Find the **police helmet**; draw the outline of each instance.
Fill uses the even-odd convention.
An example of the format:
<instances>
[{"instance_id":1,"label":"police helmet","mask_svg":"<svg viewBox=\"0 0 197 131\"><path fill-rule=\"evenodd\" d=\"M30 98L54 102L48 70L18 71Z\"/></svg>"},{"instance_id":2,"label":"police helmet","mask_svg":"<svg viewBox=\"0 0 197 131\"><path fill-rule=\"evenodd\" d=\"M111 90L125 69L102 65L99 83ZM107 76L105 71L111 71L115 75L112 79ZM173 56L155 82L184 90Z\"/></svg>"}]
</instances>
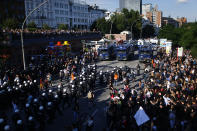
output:
<instances>
[{"instance_id":1,"label":"police helmet","mask_svg":"<svg viewBox=\"0 0 197 131\"><path fill-rule=\"evenodd\" d=\"M17 109L16 108L15 113L18 113L20 111Z\"/></svg>"},{"instance_id":2,"label":"police helmet","mask_svg":"<svg viewBox=\"0 0 197 131\"><path fill-rule=\"evenodd\" d=\"M38 102L38 98L37 100L35 97L34 102Z\"/></svg>"},{"instance_id":3,"label":"police helmet","mask_svg":"<svg viewBox=\"0 0 197 131\"><path fill-rule=\"evenodd\" d=\"M27 108L30 106L28 103L24 106Z\"/></svg>"},{"instance_id":4,"label":"police helmet","mask_svg":"<svg viewBox=\"0 0 197 131\"><path fill-rule=\"evenodd\" d=\"M44 109L43 105L42 107L41 105L39 108L40 111Z\"/></svg>"},{"instance_id":5,"label":"police helmet","mask_svg":"<svg viewBox=\"0 0 197 131\"><path fill-rule=\"evenodd\" d=\"M17 124L20 125L22 124L22 120L17 120Z\"/></svg>"},{"instance_id":6,"label":"police helmet","mask_svg":"<svg viewBox=\"0 0 197 131\"><path fill-rule=\"evenodd\" d=\"M57 94L53 97L58 98L58 95Z\"/></svg>"},{"instance_id":7,"label":"police helmet","mask_svg":"<svg viewBox=\"0 0 197 131\"><path fill-rule=\"evenodd\" d=\"M63 92L66 92L67 90L68 89L63 89Z\"/></svg>"},{"instance_id":8,"label":"police helmet","mask_svg":"<svg viewBox=\"0 0 197 131\"><path fill-rule=\"evenodd\" d=\"M4 128L5 131L6 131L10 130L10 126L9 125L5 125Z\"/></svg>"},{"instance_id":9,"label":"police helmet","mask_svg":"<svg viewBox=\"0 0 197 131\"><path fill-rule=\"evenodd\" d=\"M4 122L4 119L2 118L0 118L0 124Z\"/></svg>"},{"instance_id":10,"label":"police helmet","mask_svg":"<svg viewBox=\"0 0 197 131\"><path fill-rule=\"evenodd\" d=\"M50 106L52 105L52 102L48 102L47 105Z\"/></svg>"},{"instance_id":11,"label":"police helmet","mask_svg":"<svg viewBox=\"0 0 197 131\"><path fill-rule=\"evenodd\" d=\"M47 93L42 93L42 96L45 96L46 94Z\"/></svg>"},{"instance_id":12,"label":"police helmet","mask_svg":"<svg viewBox=\"0 0 197 131\"><path fill-rule=\"evenodd\" d=\"M32 115L31 117L30 115L28 118L29 121L32 121L33 119Z\"/></svg>"}]
</instances>

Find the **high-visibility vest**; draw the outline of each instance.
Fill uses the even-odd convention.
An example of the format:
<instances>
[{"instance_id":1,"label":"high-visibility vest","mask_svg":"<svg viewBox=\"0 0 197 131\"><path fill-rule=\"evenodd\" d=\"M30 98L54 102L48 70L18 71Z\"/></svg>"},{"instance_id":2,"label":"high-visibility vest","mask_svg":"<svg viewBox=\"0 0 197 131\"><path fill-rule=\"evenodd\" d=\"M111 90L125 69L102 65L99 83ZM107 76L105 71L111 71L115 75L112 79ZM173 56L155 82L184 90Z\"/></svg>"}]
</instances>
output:
<instances>
[{"instance_id":1,"label":"high-visibility vest","mask_svg":"<svg viewBox=\"0 0 197 131\"><path fill-rule=\"evenodd\" d=\"M114 75L114 79L117 80L118 78L118 74L116 72Z\"/></svg>"},{"instance_id":2,"label":"high-visibility vest","mask_svg":"<svg viewBox=\"0 0 197 131\"><path fill-rule=\"evenodd\" d=\"M72 72L71 76L71 80L74 80L74 74Z\"/></svg>"}]
</instances>

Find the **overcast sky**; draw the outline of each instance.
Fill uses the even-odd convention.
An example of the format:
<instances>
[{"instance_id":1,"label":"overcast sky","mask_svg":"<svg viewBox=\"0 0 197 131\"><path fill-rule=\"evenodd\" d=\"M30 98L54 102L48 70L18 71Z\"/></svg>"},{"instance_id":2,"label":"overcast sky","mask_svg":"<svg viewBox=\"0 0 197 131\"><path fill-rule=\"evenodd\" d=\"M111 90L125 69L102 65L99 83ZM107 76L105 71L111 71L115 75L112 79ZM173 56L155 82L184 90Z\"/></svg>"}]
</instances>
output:
<instances>
[{"instance_id":1,"label":"overcast sky","mask_svg":"<svg viewBox=\"0 0 197 131\"><path fill-rule=\"evenodd\" d=\"M159 11L160 10L163 11L163 16L170 16L175 18L184 16L185 17L189 20L187 21L195 21L196 18L197 20L197 0L143 0L143 3L152 3L154 7L157 3ZM96 4L100 6L100 8L102 8L106 9L110 11L115 11L118 7L119 9L119 0L83 0L90 4Z\"/></svg>"}]
</instances>

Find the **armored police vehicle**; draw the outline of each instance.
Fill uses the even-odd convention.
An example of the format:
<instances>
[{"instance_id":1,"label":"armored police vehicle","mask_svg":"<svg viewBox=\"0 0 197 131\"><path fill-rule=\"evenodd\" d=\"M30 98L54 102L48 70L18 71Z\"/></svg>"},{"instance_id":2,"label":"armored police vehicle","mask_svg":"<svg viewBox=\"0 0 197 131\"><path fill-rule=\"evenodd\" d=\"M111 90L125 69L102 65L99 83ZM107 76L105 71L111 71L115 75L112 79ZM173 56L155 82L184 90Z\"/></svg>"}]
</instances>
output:
<instances>
[{"instance_id":1,"label":"armored police vehicle","mask_svg":"<svg viewBox=\"0 0 197 131\"><path fill-rule=\"evenodd\" d=\"M110 60L115 58L116 53L115 49L115 45L112 44L108 45L100 46L98 49L99 59L102 60Z\"/></svg>"},{"instance_id":2,"label":"armored police vehicle","mask_svg":"<svg viewBox=\"0 0 197 131\"><path fill-rule=\"evenodd\" d=\"M150 45L140 45L139 48L138 52L139 54L139 61L142 62L151 62L152 56L153 58L153 53L152 46Z\"/></svg>"},{"instance_id":3,"label":"armored police vehicle","mask_svg":"<svg viewBox=\"0 0 197 131\"><path fill-rule=\"evenodd\" d=\"M122 60L129 60L133 55L134 57L134 49L132 44L121 44L123 45L118 45L116 48L116 53L117 51L116 55L116 59L121 61Z\"/></svg>"}]
</instances>

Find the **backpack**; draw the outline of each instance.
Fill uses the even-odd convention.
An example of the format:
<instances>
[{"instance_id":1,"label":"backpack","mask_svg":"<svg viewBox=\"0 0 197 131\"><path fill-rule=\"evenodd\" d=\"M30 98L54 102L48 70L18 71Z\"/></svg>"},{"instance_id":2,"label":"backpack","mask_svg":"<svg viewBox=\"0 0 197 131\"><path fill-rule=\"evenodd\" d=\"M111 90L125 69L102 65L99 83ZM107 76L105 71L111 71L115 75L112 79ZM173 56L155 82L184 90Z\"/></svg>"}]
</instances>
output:
<instances>
[{"instance_id":1,"label":"backpack","mask_svg":"<svg viewBox=\"0 0 197 131\"><path fill-rule=\"evenodd\" d=\"M92 93L90 92L88 92L88 99L91 99L92 97Z\"/></svg>"}]
</instances>

